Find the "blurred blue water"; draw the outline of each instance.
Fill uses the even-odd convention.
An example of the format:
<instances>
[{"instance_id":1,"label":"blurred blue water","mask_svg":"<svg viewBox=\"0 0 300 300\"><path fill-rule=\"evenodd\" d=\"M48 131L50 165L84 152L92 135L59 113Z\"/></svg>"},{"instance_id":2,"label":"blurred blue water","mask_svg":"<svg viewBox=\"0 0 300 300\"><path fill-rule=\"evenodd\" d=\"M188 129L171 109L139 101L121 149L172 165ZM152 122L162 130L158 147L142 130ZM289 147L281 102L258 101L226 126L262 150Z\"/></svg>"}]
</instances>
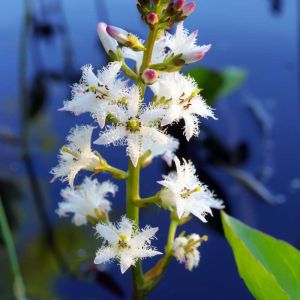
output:
<instances>
[{"instance_id":1,"label":"blurred blue water","mask_svg":"<svg viewBox=\"0 0 300 300\"><path fill-rule=\"evenodd\" d=\"M298 52L296 0L283 1L282 11L275 13L271 11L271 1L233 1L210 0L197 2L199 8L185 23L190 30L199 29L199 39L203 44L212 42L213 48L201 64L207 67L218 69L228 66L235 66L245 69L249 75L247 81L239 91L230 97L219 101L216 110L219 121L209 123L228 146L234 146L241 140L246 141L251 151L251 158L243 168L254 173L264 164L275 171L266 184L274 194L283 194L287 202L278 206L271 206L249 193L229 177L216 169L210 171L220 179L229 193L234 214L248 224L299 247L300 238L299 225L299 189L295 189L299 172L299 141ZM207 226L195 221L187 226L187 230L209 235L209 242L202 247L200 267L192 273L186 272L180 264L172 263L165 278L150 299L190 299L252 299L237 272L231 251L225 240ZM48 8L43 19L67 25L71 46L75 78L81 66L90 63L99 68L106 63L105 56L101 54L96 34L96 24L100 20L125 28L145 38L146 28L141 24L133 1L101 0L93 1L64 0L62 4L64 13L58 12L56 1L44 1ZM77 119L66 113L56 112L63 100L70 97L69 83L53 81L49 87L48 103L45 109L47 115L42 124L33 127L33 154L36 171L45 189L49 217L55 224L59 219L54 213L59 197L60 183L49 185L49 171L56 163L57 148L62 145L69 129L76 124L91 122L86 116ZM23 12L23 7L17 0L6 1L1 13L0 30L1 43L0 52L0 102L0 129L19 133L18 72L19 46ZM22 249L23 241L39 232L39 227L24 174L24 169L19 160L20 150L1 142L0 177L12 178L17 176L24 185L24 206L27 213L22 221L22 233L18 246ZM28 50L29 67L28 74L29 81L40 70L61 70L64 61L62 53L63 41L59 38L49 41L31 41ZM111 294L100 288L59 277L54 286L59 299L115 299ZM265 107L273 121L272 131L268 139L260 134L257 122L247 110L247 101L255 99ZM150 195L156 191L161 168L160 162L156 161L153 166L143 171L141 187L143 195ZM167 214L152 210L143 216L142 224L160 225L157 244L161 249L167 234ZM101 153L116 165L126 168L126 164L120 149L102 148ZM57 145L48 152L40 151L39 138L48 132L57 135ZM129 273L122 277L113 265L113 273L125 289L129 289ZM116 206L124 210L124 198L116 198ZM40 47L40 58L36 54L36 47ZM144 264L149 267L153 263L148 261ZM119 196L125 192L122 185Z\"/></svg>"}]
</instances>

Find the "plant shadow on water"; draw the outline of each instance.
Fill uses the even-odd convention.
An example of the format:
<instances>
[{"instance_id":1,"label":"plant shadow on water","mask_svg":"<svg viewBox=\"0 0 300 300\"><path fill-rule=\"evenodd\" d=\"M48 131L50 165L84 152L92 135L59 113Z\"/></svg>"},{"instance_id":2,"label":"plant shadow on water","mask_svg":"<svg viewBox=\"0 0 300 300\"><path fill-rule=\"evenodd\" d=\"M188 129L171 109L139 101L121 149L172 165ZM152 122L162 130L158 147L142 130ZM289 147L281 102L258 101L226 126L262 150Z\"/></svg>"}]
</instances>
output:
<instances>
[{"instance_id":1,"label":"plant shadow on water","mask_svg":"<svg viewBox=\"0 0 300 300\"><path fill-rule=\"evenodd\" d=\"M84 228L76 229L66 220L60 221L55 213L59 197L60 184L50 185L49 169L56 164L56 151L63 143L67 130L76 123L71 115L56 112L64 99L69 98L69 85L79 79L81 66L87 62L97 66L103 65L104 59L100 52L96 34L96 24L100 19L113 24L118 19L125 27L142 32L133 1L102 0L86 3L79 1L65 1L24 1L27 5L20 6L14 1L6 2L0 27L4 44L1 63L3 87L0 92L1 105L0 116L0 192L14 237L29 299L127 299L129 286L128 274L121 276L114 265L99 270L91 263L100 244L92 232ZM233 0L221 5L217 0L201 1L201 9L188 21L191 28L201 28L200 40L213 42L214 49L196 69L186 70L198 83L207 101L216 108L219 121L203 121L200 137L187 144L179 134L183 124L179 123L171 128L171 133L182 141L177 154L180 157L191 158L195 163L200 179L210 186L225 203L227 211L254 226L299 247L300 238L298 229L300 176L298 155L299 151L298 96L296 41L297 24L295 12L296 1L247 1L237 4ZM211 241L203 247L200 267L191 275L180 266L172 264L164 281L149 299L178 299L198 295L206 299L232 299L233 288L236 299L252 299L238 275L232 255L224 239L219 216L216 211L214 216L206 226L195 220L188 227L209 235ZM142 183L145 193L152 194L162 166L158 161L151 168L142 172ZM0 273L0 299L11 299L11 275L9 271ZM153 216L160 220L161 232L165 232L166 223L163 215L158 215L156 208L151 208L142 217L150 223ZM107 148L103 150L107 157L121 165L125 164L116 151ZM9 270L5 250L1 243L0 262L3 270ZM123 210L122 198L113 203L119 208L119 215ZM10 39L22 29L19 39ZM10 54L11 49L19 49L19 53ZM87 123L85 117L79 117L82 124ZM289 216L282 227L283 216ZM116 12L118 6L118 13L112 17L111 11ZM163 241L167 237L161 233L160 237ZM154 179L150 185L148 178ZM290 44L289 48L281 45Z\"/></svg>"}]
</instances>

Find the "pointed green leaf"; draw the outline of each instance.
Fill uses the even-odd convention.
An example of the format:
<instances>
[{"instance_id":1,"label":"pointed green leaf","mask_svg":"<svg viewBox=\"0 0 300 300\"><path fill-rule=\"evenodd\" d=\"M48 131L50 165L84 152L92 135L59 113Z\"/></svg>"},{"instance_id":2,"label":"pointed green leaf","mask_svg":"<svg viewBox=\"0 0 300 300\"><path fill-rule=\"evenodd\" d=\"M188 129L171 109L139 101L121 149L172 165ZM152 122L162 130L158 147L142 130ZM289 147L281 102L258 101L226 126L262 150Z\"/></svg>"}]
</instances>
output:
<instances>
[{"instance_id":1,"label":"pointed green leaf","mask_svg":"<svg viewBox=\"0 0 300 300\"><path fill-rule=\"evenodd\" d=\"M239 221L222 212L222 221L225 235L233 251L239 273L245 282L248 288L256 299L260 299L281 300L285 299L300 300L300 252L296 249L287 243L276 239L257 230L253 229Z\"/></svg>"}]
</instances>

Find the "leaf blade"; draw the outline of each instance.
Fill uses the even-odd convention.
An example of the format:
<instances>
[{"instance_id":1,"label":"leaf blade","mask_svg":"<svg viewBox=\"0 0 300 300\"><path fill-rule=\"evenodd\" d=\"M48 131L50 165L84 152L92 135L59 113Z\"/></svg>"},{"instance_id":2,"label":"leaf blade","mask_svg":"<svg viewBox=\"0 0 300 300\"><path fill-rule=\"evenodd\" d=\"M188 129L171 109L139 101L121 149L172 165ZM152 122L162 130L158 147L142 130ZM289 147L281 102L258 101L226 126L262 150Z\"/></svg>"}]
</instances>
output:
<instances>
[{"instance_id":1,"label":"leaf blade","mask_svg":"<svg viewBox=\"0 0 300 300\"><path fill-rule=\"evenodd\" d=\"M299 280L300 276L300 252L290 245L282 241L278 241L272 237L250 228L237 220L222 212L222 222L226 237L233 250L240 275L253 295L258 299L300 299L300 284Z\"/></svg>"}]
</instances>

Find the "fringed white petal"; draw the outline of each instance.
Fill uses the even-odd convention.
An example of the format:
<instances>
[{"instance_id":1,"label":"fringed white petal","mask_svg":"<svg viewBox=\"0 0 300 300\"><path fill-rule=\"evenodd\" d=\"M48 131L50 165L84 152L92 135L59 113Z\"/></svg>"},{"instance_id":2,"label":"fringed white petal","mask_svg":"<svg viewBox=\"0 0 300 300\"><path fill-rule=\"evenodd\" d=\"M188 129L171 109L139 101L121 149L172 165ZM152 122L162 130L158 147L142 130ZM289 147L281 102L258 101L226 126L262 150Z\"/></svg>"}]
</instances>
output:
<instances>
[{"instance_id":1,"label":"fringed white petal","mask_svg":"<svg viewBox=\"0 0 300 300\"><path fill-rule=\"evenodd\" d=\"M94 144L104 145L108 145L116 142L123 139L126 135L126 131L124 127L117 126L119 127L111 127L100 135L100 136L95 142L94 140Z\"/></svg>"},{"instance_id":2,"label":"fringed white petal","mask_svg":"<svg viewBox=\"0 0 300 300\"><path fill-rule=\"evenodd\" d=\"M198 120L196 116L192 115L185 114L183 117L185 122L184 131L186 138L188 141L190 140L192 136L197 135L199 132L198 124Z\"/></svg>"},{"instance_id":3,"label":"fringed white petal","mask_svg":"<svg viewBox=\"0 0 300 300\"><path fill-rule=\"evenodd\" d=\"M129 268L135 264L135 261L133 257L127 253L122 253L120 257L120 263L121 273L124 274Z\"/></svg>"},{"instance_id":4,"label":"fringed white petal","mask_svg":"<svg viewBox=\"0 0 300 300\"><path fill-rule=\"evenodd\" d=\"M100 237L102 238L110 244L112 245L116 245L118 243L119 239L118 233L115 230L112 226L100 223L95 226L96 230Z\"/></svg>"},{"instance_id":5,"label":"fringed white petal","mask_svg":"<svg viewBox=\"0 0 300 300\"><path fill-rule=\"evenodd\" d=\"M129 134L127 138L127 154L130 158L133 165L134 166L136 167L137 164L140 156L141 149L140 140L140 136L135 134Z\"/></svg>"},{"instance_id":6,"label":"fringed white petal","mask_svg":"<svg viewBox=\"0 0 300 300\"><path fill-rule=\"evenodd\" d=\"M137 234L132 240L134 243L139 244L144 244L153 238L156 233L157 232L159 228L157 227L154 228L150 227L146 227L146 228Z\"/></svg>"},{"instance_id":7,"label":"fringed white petal","mask_svg":"<svg viewBox=\"0 0 300 300\"><path fill-rule=\"evenodd\" d=\"M96 256L94 260L94 263L97 264L102 264L110 262L111 260L115 258L115 254L112 248L110 247L105 247L101 248L97 251Z\"/></svg>"}]
</instances>

